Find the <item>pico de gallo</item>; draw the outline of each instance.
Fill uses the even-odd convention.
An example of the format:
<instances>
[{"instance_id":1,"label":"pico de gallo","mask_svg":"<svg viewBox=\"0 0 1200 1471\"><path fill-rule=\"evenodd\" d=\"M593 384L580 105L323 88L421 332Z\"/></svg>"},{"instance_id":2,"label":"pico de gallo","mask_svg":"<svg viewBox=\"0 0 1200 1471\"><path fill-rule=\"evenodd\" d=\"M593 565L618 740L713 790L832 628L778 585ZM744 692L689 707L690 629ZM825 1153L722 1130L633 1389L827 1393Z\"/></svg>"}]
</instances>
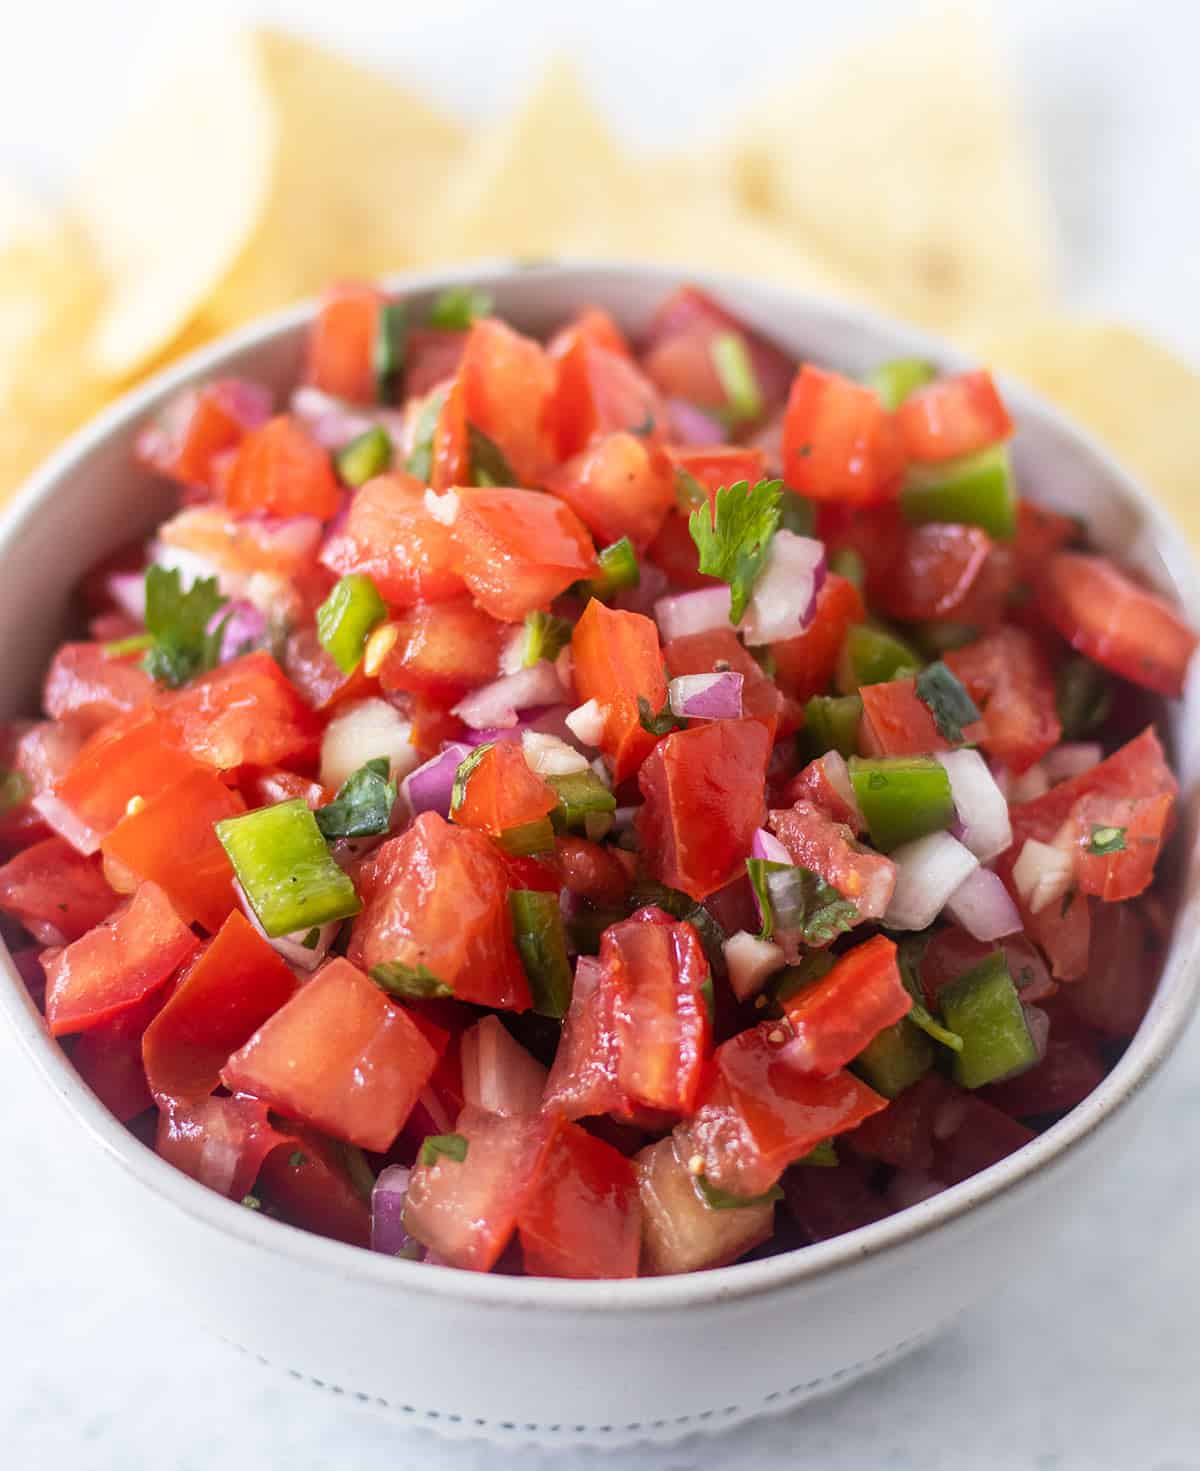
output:
<instances>
[{"instance_id":1,"label":"pico de gallo","mask_svg":"<svg viewBox=\"0 0 1200 1471\"><path fill-rule=\"evenodd\" d=\"M944 375L919 360L884 362L865 380L787 354L697 288L674 291L635 339L602 309L584 308L543 343L498 319L485 293L455 287L419 308L365 283L327 292L310 327L304 378L283 401L261 384L223 377L185 390L139 435L139 462L177 488L177 509L146 542L116 550L82 584L80 637L59 647L45 676L42 714L2 729L0 910L16 967L79 1074L117 1118L170 1163L246 1208L391 1256L472 1269L597 1279L680 1273L820 1240L904 1209L1015 1152L1099 1084L1148 1008L1171 907L1158 860L1171 834L1177 786L1156 729L1164 697L1178 697L1198 638L1169 604L1087 543L1079 521L1045 507L1013 471L1011 414L986 370Z\"/></svg>"}]
</instances>

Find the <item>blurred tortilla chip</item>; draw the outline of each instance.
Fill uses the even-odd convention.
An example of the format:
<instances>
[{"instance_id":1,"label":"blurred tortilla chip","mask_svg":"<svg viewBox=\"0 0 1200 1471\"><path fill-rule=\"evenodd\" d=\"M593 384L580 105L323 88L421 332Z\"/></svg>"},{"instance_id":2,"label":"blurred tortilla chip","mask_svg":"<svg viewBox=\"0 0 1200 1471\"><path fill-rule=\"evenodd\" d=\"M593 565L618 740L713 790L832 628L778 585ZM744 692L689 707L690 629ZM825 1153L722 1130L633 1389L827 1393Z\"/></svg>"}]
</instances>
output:
<instances>
[{"instance_id":1,"label":"blurred tortilla chip","mask_svg":"<svg viewBox=\"0 0 1200 1471\"><path fill-rule=\"evenodd\" d=\"M1030 386L1084 424L1156 495L1181 524L1194 544L1200 547L1200 499L1194 426L1200 423L1200 375L1160 345L1125 325L1046 317L992 337L982 345L984 361Z\"/></svg>"},{"instance_id":2,"label":"blurred tortilla chip","mask_svg":"<svg viewBox=\"0 0 1200 1471\"><path fill-rule=\"evenodd\" d=\"M958 7L933 9L897 30L874 35L852 54L804 71L746 119L728 158L736 189L745 203L799 244L816 250L854 275L873 301L892 313L944 332L968 331L973 321L1003 321L1014 311L1038 311L1050 298L1055 253L1053 223L1021 112L998 61L998 43L977 13Z\"/></svg>"}]
</instances>

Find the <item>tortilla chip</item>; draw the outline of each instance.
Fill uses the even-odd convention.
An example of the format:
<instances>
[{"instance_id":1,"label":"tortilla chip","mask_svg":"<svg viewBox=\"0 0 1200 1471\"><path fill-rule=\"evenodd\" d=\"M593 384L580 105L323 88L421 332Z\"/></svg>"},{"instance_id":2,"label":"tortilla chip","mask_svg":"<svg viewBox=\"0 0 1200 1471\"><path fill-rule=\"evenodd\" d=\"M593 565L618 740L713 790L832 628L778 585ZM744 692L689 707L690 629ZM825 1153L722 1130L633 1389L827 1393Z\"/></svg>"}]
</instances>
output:
<instances>
[{"instance_id":1,"label":"tortilla chip","mask_svg":"<svg viewBox=\"0 0 1200 1471\"><path fill-rule=\"evenodd\" d=\"M976 13L958 8L932 10L899 30L874 36L851 56L801 72L745 122L728 158L736 189L745 203L803 247L814 249L852 274L874 302L896 315L951 333L1038 309L1050 299L1055 232L1020 111L997 61L998 45Z\"/></svg>"}]
</instances>

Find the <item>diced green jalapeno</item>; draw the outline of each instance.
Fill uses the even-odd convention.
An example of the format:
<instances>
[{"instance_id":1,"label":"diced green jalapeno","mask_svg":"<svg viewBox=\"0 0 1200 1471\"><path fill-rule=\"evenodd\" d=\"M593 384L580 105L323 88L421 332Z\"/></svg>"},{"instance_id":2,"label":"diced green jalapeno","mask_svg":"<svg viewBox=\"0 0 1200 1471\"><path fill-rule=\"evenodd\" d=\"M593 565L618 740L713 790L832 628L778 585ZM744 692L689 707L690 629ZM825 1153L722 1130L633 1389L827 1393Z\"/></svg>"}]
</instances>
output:
<instances>
[{"instance_id":1,"label":"diced green jalapeno","mask_svg":"<svg viewBox=\"0 0 1200 1471\"><path fill-rule=\"evenodd\" d=\"M408 323L405 303L388 301L381 304L373 351L373 362L378 402L389 403L395 400L403 372L406 354Z\"/></svg>"},{"instance_id":2,"label":"diced green jalapeno","mask_svg":"<svg viewBox=\"0 0 1200 1471\"><path fill-rule=\"evenodd\" d=\"M319 641L344 674L352 673L361 660L367 638L372 630L387 617L387 608L372 579L364 573L351 573L341 578L317 611L317 628Z\"/></svg>"},{"instance_id":3,"label":"diced green jalapeno","mask_svg":"<svg viewBox=\"0 0 1200 1471\"><path fill-rule=\"evenodd\" d=\"M615 797L593 770L548 776L544 779L558 793L558 805L550 814L555 829L560 832L585 831L589 816L605 816L610 818L616 807Z\"/></svg>"},{"instance_id":4,"label":"diced green jalapeno","mask_svg":"<svg viewBox=\"0 0 1200 1471\"><path fill-rule=\"evenodd\" d=\"M500 834L496 841L504 852L514 857L528 857L551 851L554 846L554 831L549 816L509 829Z\"/></svg>"},{"instance_id":5,"label":"diced green jalapeno","mask_svg":"<svg viewBox=\"0 0 1200 1471\"><path fill-rule=\"evenodd\" d=\"M864 758L852 757L849 762L851 783L874 845L885 852L951 825L955 812L948 773L933 757L898 757Z\"/></svg>"},{"instance_id":6,"label":"diced green jalapeno","mask_svg":"<svg viewBox=\"0 0 1200 1471\"><path fill-rule=\"evenodd\" d=\"M781 1005L821 979L832 969L835 959L828 949L811 951L796 965L787 967L772 977L769 983L771 1000Z\"/></svg>"},{"instance_id":7,"label":"diced green jalapeno","mask_svg":"<svg viewBox=\"0 0 1200 1471\"><path fill-rule=\"evenodd\" d=\"M962 1050L954 1057L953 1074L956 1082L972 1090L1020 1073L1035 1065L1039 1058L1003 951L998 950L939 992L939 1007L948 1026L963 1039Z\"/></svg>"},{"instance_id":8,"label":"diced green jalapeno","mask_svg":"<svg viewBox=\"0 0 1200 1471\"><path fill-rule=\"evenodd\" d=\"M857 752L859 730L862 714L862 702L858 694L840 697L814 696L807 701L802 739L806 753L814 759L834 749L848 758Z\"/></svg>"},{"instance_id":9,"label":"diced green jalapeno","mask_svg":"<svg viewBox=\"0 0 1200 1471\"><path fill-rule=\"evenodd\" d=\"M335 863L311 810L301 797L220 821L214 828L231 862L240 885L267 935L277 937L356 915L362 906L347 874Z\"/></svg>"},{"instance_id":10,"label":"diced green jalapeno","mask_svg":"<svg viewBox=\"0 0 1200 1471\"><path fill-rule=\"evenodd\" d=\"M895 410L913 392L929 383L935 376L935 370L932 364L924 360L915 358L902 358L881 363L868 377L868 385L875 390L884 408L890 412Z\"/></svg>"},{"instance_id":11,"label":"diced green jalapeno","mask_svg":"<svg viewBox=\"0 0 1200 1471\"><path fill-rule=\"evenodd\" d=\"M1009 451L1007 444L997 444L971 454L933 466L911 466L901 494L901 510L910 524L944 522L979 526L997 540L1011 540L1016 531L1016 492Z\"/></svg>"},{"instance_id":12,"label":"diced green jalapeno","mask_svg":"<svg viewBox=\"0 0 1200 1471\"><path fill-rule=\"evenodd\" d=\"M921 658L909 645L888 631L866 624L854 624L847 630L838 662L835 682L842 695L854 694L862 685L882 683L915 673L921 666Z\"/></svg>"},{"instance_id":13,"label":"diced green jalapeno","mask_svg":"<svg viewBox=\"0 0 1200 1471\"><path fill-rule=\"evenodd\" d=\"M853 1068L870 1086L887 1098L894 1098L925 1074L933 1065L935 1051L932 1041L906 1017L879 1032L853 1062Z\"/></svg>"},{"instance_id":14,"label":"diced green jalapeno","mask_svg":"<svg viewBox=\"0 0 1200 1471\"><path fill-rule=\"evenodd\" d=\"M858 551L850 547L841 547L832 552L828 559L829 569L849 581L861 592L865 583L866 570L864 560Z\"/></svg>"},{"instance_id":15,"label":"diced green jalapeno","mask_svg":"<svg viewBox=\"0 0 1200 1471\"><path fill-rule=\"evenodd\" d=\"M1056 705L1064 740L1077 740L1101 725L1110 711L1112 702L1112 685L1105 671L1084 656L1069 658L1061 667L1056 677Z\"/></svg>"},{"instance_id":16,"label":"diced green jalapeno","mask_svg":"<svg viewBox=\"0 0 1200 1471\"><path fill-rule=\"evenodd\" d=\"M411 1000L453 997L453 990L423 965L411 966L403 962L393 961L378 963L370 969L369 975L380 987L393 995Z\"/></svg>"},{"instance_id":17,"label":"diced green jalapeno","mask_svg":"<svg viewBox=\"0 0 1200 1471\"><path fill-rule=\"evenodd\" d=\"M795 1161L796 1166L825 1168L838 1167L840 1163L833 1138L820 1141L806 1154Z\"/></svg>"},{"instance_id":18,"label":"diced green jalapeno","mask_svg":"<svg viewBox=\"0 0 1200 1471\"><path fill-rule=\"evenodd\" d=\"M628 537L623 537L597 552L598 571L596 577L588 581L576 584L576 590L584 597L592 596L604 601L622 589L639 586L640 568L636 552Z\"/></svg>"},{"instance_id":19,"label":"diced green jalapeno","mask_svg":"<svg viewBox=\"0 0 1200 1471\"><path fill-rule=\"evenodd\" d=\"M413 448L408 458L407 471L423 483L429 483L432 471L433 445L439 417L446 398L445 391L433 392L426 399L417 419L413 433Z\"/></svg>"},{"instance_id":20,"label":"diced green jalapeno","mask_svg":"<svg viewBox=\"0 0 1200 1471\"><path fill-rule=\"evenodd\" d=\"M444 289L434 301L430 309L429 325L442 330L466 331L477 318L489 316L493 309L494 299L490 294L477 288L466 286L455 286Z\"/></svg>"},{"instance_id":21,"label":"diced green jalapeno","mask_svg":"<svg viewBox=\"0 0 1200 1471\"><path fill-rule=\"evenodd\" d=\"M594 955L598 953L602 936L605 930L613 924L628 918L627 910L593 906L584 900L572 913L565 925L574 949L581 954Z\"/></svg>"},{"instance_id":22,"label":"diced green jalapeno","mask_svg":"<svg viewBox=\"0 0 1200 1471\"><path fill-rule=\"evenodd\" d=\"M710 1184L704 1175L693 1176L694 1187L701 1201L710 1209L717 1210L736 1209L771 1204L783 1198L783 1190L776 1184L765 1192L751 1197L740 1196L721 1190Z\"/></svg>"},{"instance_id":23,"label":"diced green jalapeno","mask_svg":"<svg viewBox=\"0 0 1200 1471\"><path fill-rule=\"evenodd\" d=\"M532 993L534 1010L543 1015L560 1018L566 1014L571 998L573 978L566 947L566 935L558 894L531 890L509 890L509 903L516 945L522 960Z\"/></svg>"},{"instance_id":24,"label":"diced green jalapeno","mask_svg":"<svg viewBox=\"0 0 1200 1471\"><path fill-rule=\"evenodd\" d=\"M763 411L762 395L744 337L738 332L726 331L716 334L712 340L710 349L713 366L725 394L729 411L735 422L746 422L758 419Z\"/></svg>"},{"instance_id":25,"label":"diced green jalapeno","mask_svg":"<svg viewBox=\"0 0 1200 1471\"><path fill-rule=\"evenodd\" d=\"M392 443L387 433L380 425L375 425L352 440L337 453L335 461L339 475L343 482L357 488L389 467L392 457Z\"/></svg>"}]
</instances>

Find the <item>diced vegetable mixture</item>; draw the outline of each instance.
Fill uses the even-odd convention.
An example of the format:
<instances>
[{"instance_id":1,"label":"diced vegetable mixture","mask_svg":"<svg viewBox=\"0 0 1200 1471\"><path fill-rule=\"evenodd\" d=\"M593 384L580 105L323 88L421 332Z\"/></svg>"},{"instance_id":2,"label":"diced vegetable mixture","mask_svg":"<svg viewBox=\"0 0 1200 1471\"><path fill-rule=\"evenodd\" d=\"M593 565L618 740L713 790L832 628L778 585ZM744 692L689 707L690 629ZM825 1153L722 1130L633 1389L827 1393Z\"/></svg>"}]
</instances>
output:
<instances>
[{"instance_id":1,"label":"diced vegetable mixture","mask_svg":"<svg viewBox=\"0 0 1200 1471\"><path fill-rule=\"evenodd\" d=\"M312 324L304 382L281 404L259 384L223 378L185 392L140 434L140 462L178 487L178 508L147 543L116 550L85 579L86 635L59 648L44 679L43 715L2 729L0 909L18 970L81 1075L108 1108L167 1161L249 1209L388 1255L475 1270L603 1279L699 1270L829 1237L915 1204L1017 1150L1101 1082L1148 1007L1171 909L1157 861L1171 833L1177 786L1156 730L1163 697L1178 697L1198 638L1166 602L1085 542L1083 526L1024 494L1008 454L1014 423L986 370L942 377L922 361L885 362L865 381L788 356L696 288L674 292L635 340L602 310L586 308L543 344L501 321L481 292L455 289L422 310L359 283L328 292Z\"/></svg>"}]
</instances>

